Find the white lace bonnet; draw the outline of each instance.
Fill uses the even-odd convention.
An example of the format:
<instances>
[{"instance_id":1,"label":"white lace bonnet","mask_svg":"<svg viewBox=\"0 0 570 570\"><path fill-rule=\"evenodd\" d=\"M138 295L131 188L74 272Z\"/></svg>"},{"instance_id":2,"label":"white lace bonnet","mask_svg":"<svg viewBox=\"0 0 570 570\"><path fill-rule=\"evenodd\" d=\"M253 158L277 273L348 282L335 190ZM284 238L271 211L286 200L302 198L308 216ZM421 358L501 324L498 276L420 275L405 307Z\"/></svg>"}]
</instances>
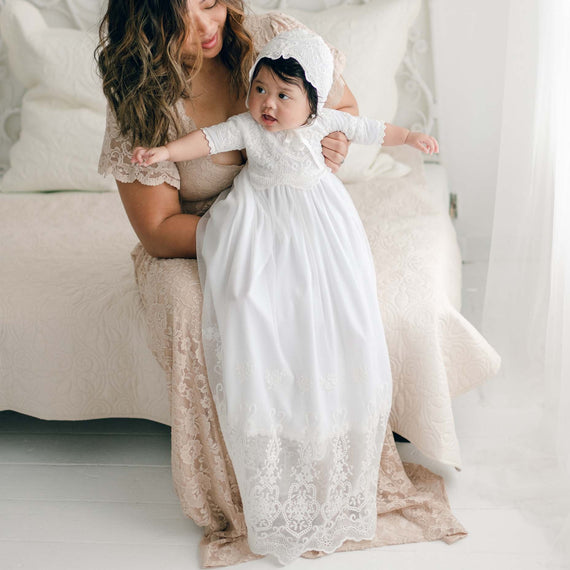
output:
<instances>
[{"instance_id":1,"label":"white lace bonnet","mask_svg":"<svg viewBox=\"0 0 570 570\"><path fill-rule=\"evenodd\" d=\"M277 59L281 57L285 59L294 58L303 68L307 81L317 90L318 100L318 111L323 107L332 86L334 66L333 56L328 46L321 37L306 29L296 29L283 32L277 35L262 48L249 73L250 85L252 76L256 66L262 58Z\"/></svg>"}]
</instances>

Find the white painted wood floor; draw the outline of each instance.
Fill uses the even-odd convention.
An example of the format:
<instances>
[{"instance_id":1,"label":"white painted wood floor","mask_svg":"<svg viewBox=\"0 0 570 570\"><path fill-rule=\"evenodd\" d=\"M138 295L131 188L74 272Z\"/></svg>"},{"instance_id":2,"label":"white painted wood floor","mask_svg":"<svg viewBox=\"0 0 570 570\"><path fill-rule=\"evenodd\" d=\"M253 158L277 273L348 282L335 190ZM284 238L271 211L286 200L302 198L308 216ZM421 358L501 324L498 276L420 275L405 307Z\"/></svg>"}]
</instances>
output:
<instances>
[{"instance_id":1,"label":"white painted wood floor","mask_svg":"<svg viewBox=\"0 0 570 570\"><path fill-rule=\"evenodd\" d=\"M169 428L149 421L118 419L75 422L47 422L10 412L0 412L0 570L114 570L135 568L139 570L191 570L199 568L198 545L202 532L193 522L183 516L171 483ZM436 542L401 545L351 553L339 553L315 560L300 559L289 566L292 570L388 569L457 570L532 570L542 568L570 568L567 564L549 554L554 522L548 516L548 502L557 498L537 498L539 506L532 514L520 507L515 493L517 472L509 467L507 426L528 425L532 417L507 416L500 410L484 407L477 389L455 400L454 407L464 466L461 472L426 459L409 443L397 443L404 460L422 463L445 478L448 495L453 511L469 532L468 537L452 545ZM479 262L464 265L463 313L476 327L479 323L486 264ZM279 566L263 558L238 566L244 570L263 570Z\"/></svg>"}]
</instances>

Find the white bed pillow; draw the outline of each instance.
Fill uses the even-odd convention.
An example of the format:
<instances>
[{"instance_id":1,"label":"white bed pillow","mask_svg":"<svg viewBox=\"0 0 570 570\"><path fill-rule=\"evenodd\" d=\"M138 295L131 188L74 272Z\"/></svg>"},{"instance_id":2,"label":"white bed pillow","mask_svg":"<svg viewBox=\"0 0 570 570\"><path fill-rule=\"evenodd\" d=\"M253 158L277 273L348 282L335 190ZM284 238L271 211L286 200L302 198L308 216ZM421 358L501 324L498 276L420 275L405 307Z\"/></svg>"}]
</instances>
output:
<instances>
[{"instance_id":1,"label":"white bed pillow","mask_svg":"<svg viewBox=\"0 0 570 570\"><path fill-rule=\"evenodd\" d=\"M11 71L26 89L22 102L20 138L10 150L10 167L3 177L0 188L3 192L61 190L80 190L95 191L116 190L115 182L98 174L97 167L105 126L105 100L97 74L93 53L98 39L94 33L66 28L49 28L36 7L22 0L10 1L3 9L0 22L2 37L7 46Z\"/></svg>"},{"instance_id":2,"label":"white bed pillow","mask_svg":"<svg viewBox=\"0 0 570 570\"><path fill-rule=\"evenodd\" d=\"M97 164L105 126L105 101L95 67L93 55L97 40L95 33L63 28L49 28L38 9L23 0L12 0L3 8L0 22L3 38L8 48L11 70L27 89L22 102L21 135L10 151L10 167L0 183L0 191L86 190L91 191L116 190L115 181L97 174ZM359 102L361 114L389 121L393 118L397 107L396 71L406 51L408 31L418 12L422 0L373 0L367 4L335 7L317 13L291 9L286 12L298 19L344 52L348 61L343 75ZM406 174L408 169L374 147L351 144L351 152L338 174L344 182L353 182L379 175L394 177Z\"/></svg>"},{"instance_id":3,"label":"white bed pillow","mask_svg":"<svg viewBox=\"0 0 570 570\"><path fill-rule=\"evenodd\" d=\"M371 0L365 4L336 6L322 11L307 11L287 8L280 10L303 23L345 54L346 64L343 76L358 102L360 114L389 122L393 120L398 106L398 94L395 75L406 53L409 29L419 14L422 0ZM409 167L398 163L390 156L371 146L352 144L345 164L337 173L344 182L355 182L377 176L397 177L409 173Z\"/></svg>"}]
</instances>

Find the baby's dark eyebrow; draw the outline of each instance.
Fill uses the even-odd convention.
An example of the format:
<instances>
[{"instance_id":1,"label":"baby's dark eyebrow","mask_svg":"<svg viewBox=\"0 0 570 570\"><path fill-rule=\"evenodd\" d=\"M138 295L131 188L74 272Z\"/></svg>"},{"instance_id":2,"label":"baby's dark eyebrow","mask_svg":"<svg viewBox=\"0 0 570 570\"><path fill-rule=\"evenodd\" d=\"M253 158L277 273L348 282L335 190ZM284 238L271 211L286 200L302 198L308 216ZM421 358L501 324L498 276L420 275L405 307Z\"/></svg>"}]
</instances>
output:
<instances>
[{"instance_id":1,"label":"baby's dark eyebrow","mask_svg":"<svg viewBox=\"0 0 570 570\"><path fill-rule=\"evenodd\" d=\"M279 92L284 93L288 95L291 95L296 93L294 86L300 88L301 90L301 86L296 83L288 83L284 82L285 84L284 86L279 88ZM260 79L256 77L252 83L252 87L257 85L265 87L264 83Z\"/></svg>"}]
</instances>

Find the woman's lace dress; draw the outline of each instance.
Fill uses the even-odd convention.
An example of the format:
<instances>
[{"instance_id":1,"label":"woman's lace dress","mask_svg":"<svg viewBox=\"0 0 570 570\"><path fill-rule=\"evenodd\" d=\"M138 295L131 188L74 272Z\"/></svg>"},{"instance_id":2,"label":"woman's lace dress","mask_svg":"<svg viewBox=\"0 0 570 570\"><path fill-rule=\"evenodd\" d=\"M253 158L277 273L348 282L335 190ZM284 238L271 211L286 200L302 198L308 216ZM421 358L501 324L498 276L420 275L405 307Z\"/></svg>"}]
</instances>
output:
<instances>
[{"instance_id":1,"label":"woman's lace dress","mask_svg":"<svg viewBox=\"0 0 570 570\"><path fill-rule=\"evenodd\" d=\"M149 346L165 371L169 387L171 410L173 483L185 514L205 530L200 546L201 566L216 567L236 564L261 557L249 549L241 495L221 431L207 375L202 344L201 317L203 300L196 259L161 259L150 256L139 243L132 254L136 279L148 326ZM376 500L377 522L375 536L370 540L344 542L336 551L357 550L395 544L439 540L451 543L465 536L467 532L450 510L443 479L419 464L402 463L395 444L391 428L388 423L379 466ZM131 146L127 138L121 135L113 113L109 112L99 171L111 175L121 182L139 181L150 186L167 183L179 190L183 211L203 215L220 193L230 185L242 166L217 164L213 156L178 164L162 163L146 169L130 163ZM260 17L249 17L248 26L258 49L280 31L302 26L286 15L273 13ZM334 107L342 92L342 55L335 51L335 80L327 104ZM176 107L183 132L189 132L196 127L180 101ZM322 556L323 551L309 551L301 556L308 558Z\"/></svg>"},{"instance_id":2,"label":"woman's lace dress","mask_svg":"<svg viewBox=\"0 0 570 570\"><path fill-rule=\"evenodd\" d=\"M246 166L201 219L197 231L198 268L204 297L202 339L210 384L228 451L233 463L243 503L249 544L253 552L274 555L285 564L309 550L335 551L346 539L371 539L375 534L378 467L393 396L389 358L378 303L374 263L364 228L347 190L325 165L320 141L331 132L341 131L358 144L382 144L385 124L325 108L312 123L290 131L268 132L246 112L218 125L204 129L212 154L245 148L249 159Z\"/></svg>"}]
</instances>

